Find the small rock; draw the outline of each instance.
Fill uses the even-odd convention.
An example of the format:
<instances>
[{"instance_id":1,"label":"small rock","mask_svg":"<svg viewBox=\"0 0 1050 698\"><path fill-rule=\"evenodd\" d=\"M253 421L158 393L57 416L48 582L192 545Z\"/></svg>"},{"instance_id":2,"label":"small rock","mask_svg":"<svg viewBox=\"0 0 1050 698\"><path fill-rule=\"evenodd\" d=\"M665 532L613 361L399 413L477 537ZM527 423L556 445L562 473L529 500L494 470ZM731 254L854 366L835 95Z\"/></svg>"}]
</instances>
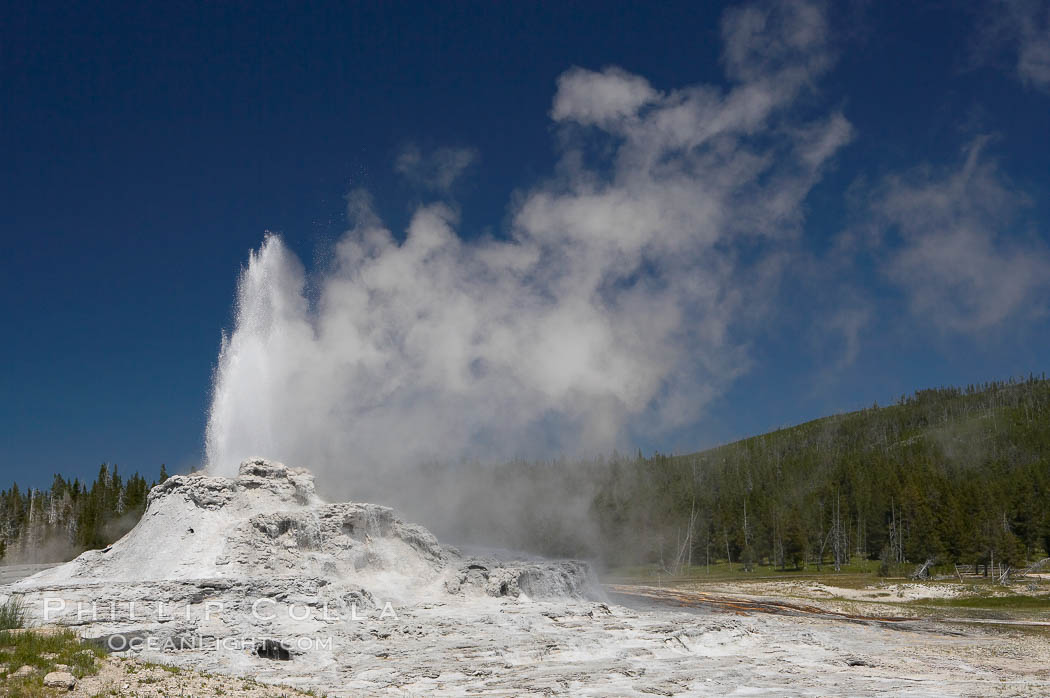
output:
<instances>
[{"instance_id":1,"label":"small rock","mask_svg":"<svg viewBox=\"0 0 1050 698\"><path fill-rule=\"evenodd\" d=\"M47 674L44 678L44 686L52 688L63 688L67 690L72 690L76 684L76 679L68 672L57 671Z\"/></svg>"},{"instance_id":2,"label":"small rock","mask_svg":"<svg viewBox=\"0 0 1050 698\"><path fill-rule=\"evenodd\" d=\"M9 678L18 678L27 676L32 675L36 673L36 668L26 665L24 665L9 675Z\"/></svg>"}]
</instances>

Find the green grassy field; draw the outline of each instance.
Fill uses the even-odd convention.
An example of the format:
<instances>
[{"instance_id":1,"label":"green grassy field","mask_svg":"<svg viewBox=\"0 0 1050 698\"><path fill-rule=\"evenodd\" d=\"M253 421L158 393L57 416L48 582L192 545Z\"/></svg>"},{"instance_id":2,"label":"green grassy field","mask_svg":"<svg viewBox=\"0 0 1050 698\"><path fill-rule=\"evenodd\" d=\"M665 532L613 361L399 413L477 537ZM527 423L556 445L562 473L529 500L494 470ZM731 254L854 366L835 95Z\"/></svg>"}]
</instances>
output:
<instances>
[{"instance_id":1,"label":"green grassy field","mask_svg":"<svg viewBox=\"0 0 1050 698\"><path fill-rule=\"evenodd\" d=\"M871 583L886 579L877 576L879 562L870 560L855 560L836 571L831 564L823 565L819 570L814 564L798 569L790 567L786 569L768 565L755 565L748 572L741 564L722 561L708 565L685 566L676 575L654 565L617 567L608 569L601 577L603 581L614 583L664 583L718 581L759 581L805 579L812 580L828 579L840 583L849 581ZM906 565L907 572L911 572L915 565ZM906 577L905 570L901 570L901 579Z\"/></svg>"},{"instance_id":2,"label":"green grassy field","mask_svg":"<svg viewBox=\"0 0 1050 698\"><path fill-rule=\"evenodd\" d=\"M0 606L0 694L12 698L34 698L58 695L57 691L43 687L43 679L50 671L67 670L77 679L97 673L99 668L98 661L107 654L100 648L82 644L78 636L70 630L46 631L25 628L25 612L20 600L15 597ZM34 672L28 676L14 677L10 676L23 666L34 668Z\"/></svg>"},{"instance_id":3,"label":"green grassy field","mask_svg":"<svg viewBox=\"0 0 1050 698\"><path fill-rule=\"evenodd\" d=\"M962 596L954 598L928 599L911 603L919 605L967 609L1002 610L1041 611L1050 612L1050 593L1034 595L1028 595L1007 593L1007 594L993 596L982 594L971 596Z\"/></svg>"}]
</instances>

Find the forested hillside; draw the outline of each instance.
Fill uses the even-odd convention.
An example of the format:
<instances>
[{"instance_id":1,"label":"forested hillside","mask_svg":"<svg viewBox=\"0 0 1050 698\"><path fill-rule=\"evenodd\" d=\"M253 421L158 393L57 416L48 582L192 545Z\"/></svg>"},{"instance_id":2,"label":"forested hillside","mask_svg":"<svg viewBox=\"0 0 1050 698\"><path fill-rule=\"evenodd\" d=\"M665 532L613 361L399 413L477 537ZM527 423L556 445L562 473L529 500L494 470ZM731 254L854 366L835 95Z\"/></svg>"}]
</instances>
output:
<instances>
[{"instance_id":1,"label":"forested hillside","mask_svg":"<svg viewBox=\"0 0 1050 698\"><path fill-rule=\"evenodd\" d=\"M424 521L440 526L443 512L454 512L457 527L449 527L447 537L525 549L552 556L586 556L612 566L651 564L676 574L688 566L728 560L744 568L759 564L790 568L812 565L841 565L860 558L885 561L885 568L935 558L944 563L1015 565L1046 556L1050 541L1050 380L1035 377L1025 380L921 391L894 404L820 419L691 455L618 456L584 462L517 462L489 468L476 464L424 473L429 500L403 503Z\"/></svg>"},{"instance_id":2,"label":"forested hillside","mask_svg":"<svg viewBox=\"0 0 1050 698\"><path fill-rule=\"evenodd\" d=\"M86 549L103 547L113 542L135 525L144 510L148 491L154 485L136 473L125 479L121 477L116 466L103 464L96 479L90 486L75 479L70 481L56 474L50 488L22 490L15 483L10 489L0 491L0 562L47 562L68 559ZM161 465L160 482L168 476Z\"/></svg>"},{"instance_id":3,"label":"forested hillside","mask_svg":"<svg viewBox=\"0 0 1050 698\"><path fill-rule=\"evenodd\" d=\"M656 562L670 569L715 559L786 566L845 563L853 556L896 562L936 559L946 563L1018 565L1047 555L1050 544L1050 381L1035 378L956 389L923 390L892 405L821 419L688 456L611 461L592 502L600 530L600 554L613 563Z\"/></svg>"}]
</instances>

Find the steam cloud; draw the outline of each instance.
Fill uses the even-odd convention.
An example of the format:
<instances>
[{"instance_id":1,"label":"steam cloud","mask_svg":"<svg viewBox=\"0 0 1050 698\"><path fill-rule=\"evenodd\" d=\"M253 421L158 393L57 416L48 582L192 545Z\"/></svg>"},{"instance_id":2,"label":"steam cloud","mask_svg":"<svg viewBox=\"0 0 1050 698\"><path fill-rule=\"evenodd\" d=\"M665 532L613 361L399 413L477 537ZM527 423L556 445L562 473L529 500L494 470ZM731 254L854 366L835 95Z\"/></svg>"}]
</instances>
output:
<instances>
[{"instance_id":1,"label":"steam cloud","mask_svg":"<svg viewBox=\"0 0 1050 698\"><path fill-rule=\"evenodd\" d=\"M333 473L381 476L384 467L426 461L488 460L608 451L640 434L652 435L693 422L748 364L746 345L737 337L736 326L753 321L777 276L783 249L798 232L802 202L835 151L852 137L850 124L840 113L807 114L799 103L831 63L825 18L814 4L791 3L729 10L722 19L723 61L730 86L700 85L665 91L622 69L570 69L559 78L550 116L559 127L560 161L554 176L517 199L505 237L466 240L458 235L455 208L440 202L417 209L401 242L376 217L367 192L349 194L351 228L335 246L330 266L317 275L315 300L307 301L305 269L277 236L270 236L250 258L240 280L235 329L222 343L206 435L206 459L212 471L229 475L241 459L259 454Z\"/></svg>"}]
</instances>

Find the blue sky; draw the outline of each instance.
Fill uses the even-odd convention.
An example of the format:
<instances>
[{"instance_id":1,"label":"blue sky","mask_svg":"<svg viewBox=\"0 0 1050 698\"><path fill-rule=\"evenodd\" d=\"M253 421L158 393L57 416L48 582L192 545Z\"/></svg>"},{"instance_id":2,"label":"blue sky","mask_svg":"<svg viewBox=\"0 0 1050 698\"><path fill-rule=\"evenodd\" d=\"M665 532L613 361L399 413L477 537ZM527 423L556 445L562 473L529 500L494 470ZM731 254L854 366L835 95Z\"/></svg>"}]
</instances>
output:
<instances>
[{"instance_id":1,"label":"blue sky","mask_svg":"<svg viewBox=\"0 0 1050 698\"><path fill-rule=\"evenodd\" d=\"M610 120L604 89L631 92L631 120L666 109L692 85L723 95L776 74L783 55L766 52L786 18L764 5L680 3L451 3L327 5L144 3L65 7L47 3L7 3L0 17L0 173L4 341L1 345L0 480L44 486L53 472L87 476L104 461L148 473L200 463L221 330L233 330L237 275L269 229L305 264L309 288L322 288L334 245L355 222L347 219L347 193L368 190L375 216L400 240L420 206L444 201L455 214L454 233L465 241L514 238L523 203L565 180L576 152L595 176L617 180L610 156L633 137ZM655 380L654 396L696 405L663 429L644 426L665 412L627 409L615 421L618 442L661 451L689 450L938 385L970 383L1047 370L1050 216L1050 9L1046 3L983 3L962 10L947 3L883 3L812 5L821 35L804 46L804 76L776 112L746 133L747 146L775 161L731 199L741 207L712 247L733 270L718 278L739 301L719 309L728 341L699 352L712 362L702 377L676 356ZM768 218L741 215L787 187L793 170L783 145L809 127L839 137L789 212L764 231ZM709 333L710 314L688 311L681 316ZM710 341L657 334L655 354L667 344ZM753 53L733 62L733 46Z\"/></svg>"}]
</instances>

